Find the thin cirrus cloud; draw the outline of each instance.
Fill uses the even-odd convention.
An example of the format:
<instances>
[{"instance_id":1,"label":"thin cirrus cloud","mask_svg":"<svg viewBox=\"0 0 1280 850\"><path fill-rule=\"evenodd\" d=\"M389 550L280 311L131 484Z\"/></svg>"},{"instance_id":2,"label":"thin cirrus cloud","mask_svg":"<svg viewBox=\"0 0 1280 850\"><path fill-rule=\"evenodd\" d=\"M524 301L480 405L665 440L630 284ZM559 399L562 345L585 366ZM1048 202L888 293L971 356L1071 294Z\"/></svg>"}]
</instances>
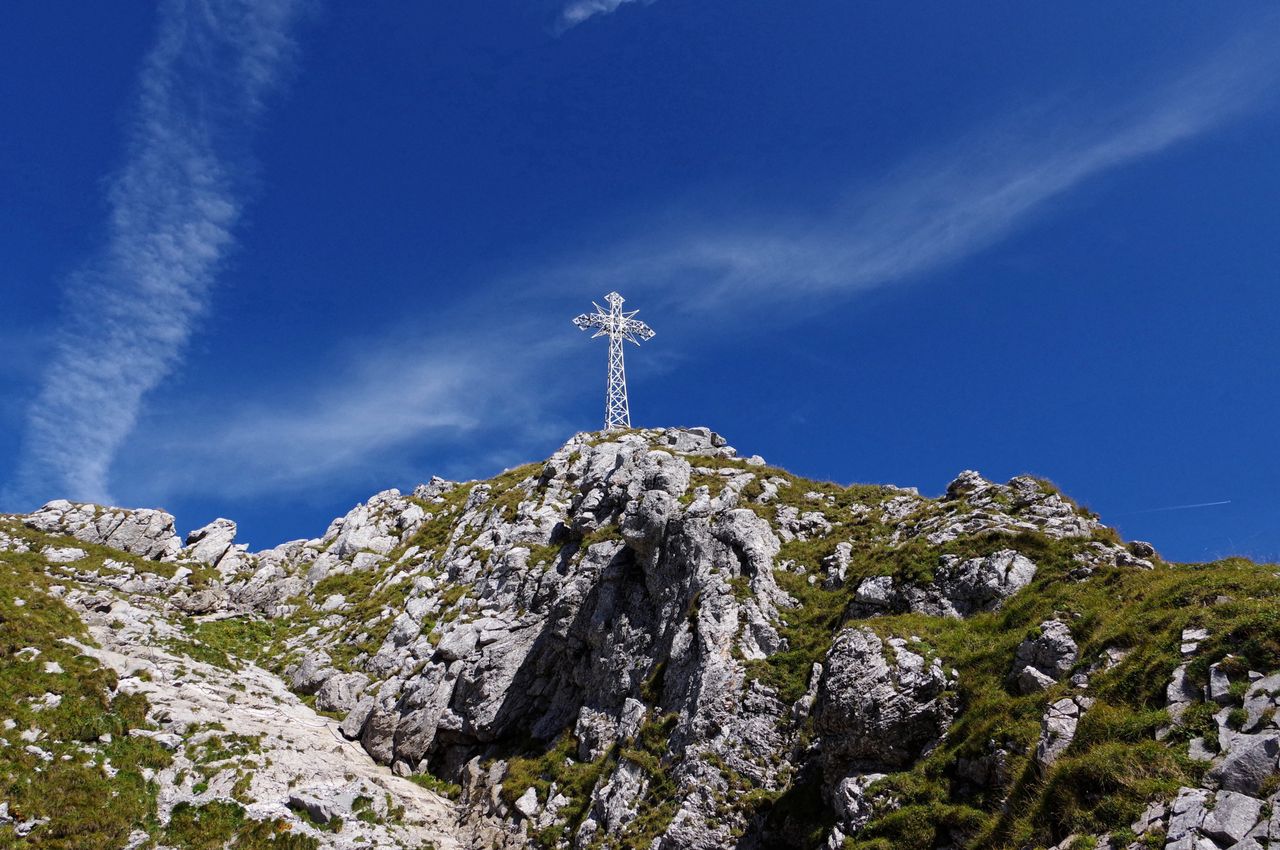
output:
<instances>
[{"instance_id":1,"label":"thin cirrus cloud","mask_svg":"<svg viewBox=\"0 0 1280 850\"><path fill-rule=\"evenodd\" d=\"M901 162L885 178L848 193L846 200L820 215L693 216L657 230L637 229L644 235L578 259L572 271L633 291L648 288L674 293L685 307L703 309L710 299L731 293L745 305L784 298L801 310L798 295L863 291L912 279L967 258L995 244L1051 209L1071 191L1102 175L1159 154L1201 136L1265 105L1280 75L1280 54L1272 49L1277 26L1261 26L1201 64L1112 107L1042 109L962 139L937 152Z\"/></svg>"},{"instance_id":2,"label":"thin cirrus cloud","mask_svg":"<svg viewBox=\"0 0 1280 850\"><path fill-rule=\"evenodd\" d=\"M181 496L241 498L271 493L294 493L321 485L345 484L357 477L385 484L404 475L406 458L425 446L451 449L450 473L467 468L479 456L493 456L493 446L477 445L498 431L505 449L518 451L521 440L536 440L548 434L561 435L566 427L550 413L567 386L553 367L574 337L568 333L539 342L529 341L546 328L533 321L528 327L508 326L505 334L486 336L480 330L464 338L436 334L418 346L373 341L344 363L326 366L323 374L257 400L205 410L197 401L139 425L139 434L122 455L120 485L127 495L153 500ZM417 334L382 334L379 338L413 339Z\"/></svg>"},{"instance_id":3,"label":"thin cirrus cloud","mask_svg":"<svg viewBox=\"0 0 1280 850\"><path fill-rule=\"evenodd\" d=\"M657 0L574 0L563 8L557 22L556 28L557 32L561 33L586 21L594 16L611 14L623 6L635 3L650 5Z\"/></svg>"},{"instance_id":4,"label":"thin cirrus cloud","mask_svg":"<svg viewBox=\"0 0 1280 850\"><path fill-rule=\"evenodd\" d=\"M156 40L143 62L124 164L108 183L109 216L103 247L65 284L65 309L55 348L38 394L27 413L27 426L19 470L5 500L27 504L52 494L95 501L109 501L108 474L116 453L135 426L143 400L177 365L205 306L219 262L233 246L248 171L245 136L289 66L294 44L289 35L301 12L303 0L166 0L160 4Z\"/></svg>"}]
</instances>

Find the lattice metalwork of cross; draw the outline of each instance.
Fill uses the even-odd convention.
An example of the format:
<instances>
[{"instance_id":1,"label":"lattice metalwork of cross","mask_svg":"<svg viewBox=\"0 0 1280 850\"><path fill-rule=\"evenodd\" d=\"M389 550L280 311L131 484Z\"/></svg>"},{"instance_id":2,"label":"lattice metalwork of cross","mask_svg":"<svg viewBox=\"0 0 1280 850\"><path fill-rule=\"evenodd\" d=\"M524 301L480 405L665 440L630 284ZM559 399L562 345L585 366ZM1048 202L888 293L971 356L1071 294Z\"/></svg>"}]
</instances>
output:
<instances>
[{"instance_id":1,"label":"lattice metalwork of cross","mask_svg":"<svg viewBox=\"0 0 1280 850\"><path fill-rule=\"evenodd\" d=\"M594 330L593 338L607 335L609 339L609 359L605 422L605 430L630 428L629 408L625 372L623 346L624 341L635 344L652 339L655 333L647 324L634 318L638 310L622 312L624 298L616 292L610 292L605 298L608 310L593 302L596 313L579 315L572 321L580 330Z\"/></svg>"}]
</instances>

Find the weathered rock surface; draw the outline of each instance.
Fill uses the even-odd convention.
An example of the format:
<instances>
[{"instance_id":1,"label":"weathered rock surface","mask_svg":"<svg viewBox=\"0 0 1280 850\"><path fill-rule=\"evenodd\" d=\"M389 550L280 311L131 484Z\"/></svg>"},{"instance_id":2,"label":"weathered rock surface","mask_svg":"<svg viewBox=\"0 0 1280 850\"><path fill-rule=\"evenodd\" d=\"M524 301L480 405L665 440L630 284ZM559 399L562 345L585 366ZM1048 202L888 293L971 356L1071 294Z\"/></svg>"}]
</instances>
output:
<instances>
[{"instance_id":1,"label":"weathered rock surface","mask_svg":"<svg viewBox=\"0 0 1280 850\"><path fill-rule=\"evenodd\" d=\"M894 767L912 762L921 752L942 737L954 714L953 695L947 692L950 683L939 658L927 659L911 650L909 642L895 637L886 644L869 628L847 629L838 635L826 657L814 712L815 726L820 737L826 770L833 779L845 776L853 766Z\"/></svg>"},{"instance_id":2,"label":"weathered rock surface","mask_svg":"<svg viewBox=\"0 0 1280 850\"><path fill-rule=\"evenodd\" d=\"M158 559L175 556L182 546L175 532L174 517L160 510L127 510L74 503L64 500L54 500L24 519L26 525L47 533L71 536L84 542L112 547L145 558Z\"/></svg>"},{"instance_id":3,"label":"weathered rock surface","mask_svg":"<svg viewBox=\"0 0 1280 850\"><path fill-rule=\"evenodd\" d=\"M1097 520L1081 513L1072 503L1033 477L1019 476L1002 485L985 480L978 472L970 470L961 473L948 487L943 505L950 509L926 516L899 532L903 538L922 537L935 545L951 541L960 537L993 531L1009 534L1025 531L1035 531L1057 538L1087 538L1102 525ZM909 511L901 517L910 520Z\"/></svg>"},{"instance_id":4,"label":"weathered rock surface","mask_svg":"<svg viewBox=\"0 0 1280 850\"><path fill-rule=\"evenodd\" d=\"M1230 736L1226 742L1226 756L1210 773L1211 778L1218 782L1223 789L1249 794L1258 794L1277 770L1277 759L1280 755L1280 733L1242 734Z\"/></svg>"},{"instance_id":5,"label":"weathered rock surface","mask_svg":"<svg viewBox=\"0 0 1280 850\"><path fill-rule=\"evenodd\" d=\"M1031 583L1036 573L1036 564L1015 550L1002 550L982 558L962 559L953 555L944 555L931 584L924 585L903 583L890 576L881 576L864 579L858 586L850 611L857 616L873 616L880 613L899 613L908 611L936 616L963 617L997 609L1004 600Z\"/></svg>"},{"instance_id":6,"label":"weathered rock surface","mask_svg":"<svg viewBox=\"0 0 1280 850\"><path fill-rule=\"evenodd\" d=\"M1080 696L1061 698L1049 706L1042 719L1042 732L1035 751L1035 762L1042 771L1048 769L1070 746L1074 739L1080 718L1093 704L1092 698Z\"/></svg>"},{"instance_id":7,"label":"weathered rock surface","mask_svg":"<svg viewBox=\"0 0 1280 850\"><path fill-rule=\"evenodd\" d=\"M207 525L188 534L183 552L188 558L216 567L219 563L231 550L236 534L236 524L231 520L220 518Z\"/></svg>"},{"instance_id":8,"label":"weathered rock surface","mask_svg":"<svg viewBox=\"0 0 1280 850\"><path fill-rule=\"evenodd\" d=\"M869 786L889 771L910 763L941 739L955 714L955 695L939 658L928 659L912 650L909 641L894 637L885 644L869 627L845 629L836 638L825 659L813 714L824 776L824 792L840 816L840 827L845 834L855 834L871 814L864 795Z\"/></svg>"},{"instance_id":9,"label":"weathered rock surface","mask_svg":"<svg viewBox=\"0 0 1280 850\"><path fill-rule=\"evenodd\" d=\"M1064 678L1078 660L1078 649L1068 625L1060 620L1055 619L1041 622L1038 635L1025 639L1019 646L1016 652L1010 678L1015 681L1021 693L1030 693L1041 690Z\"/></svg>"},{"instance_id":10,"label":"weathered rock surface","mask_svg":"<svg viewBox=\"0 0 1280 850\"><path fill-rule=\"evenodd\" d=\"M156 649L154 642L177 631L150 609L120 601L108 615L89 614L85 620L98 647L79 647L119 675L122 692L145 694L160 731L149 733L175 754L171 765L155 773L160 788L159 817L164 823L175 806L230 798L232 786L244 775L250 779L240 795L253 801L246 806L247 815L256 820L284 819L296 832L316 838L325 849L348 850L365 846L422 846L428 842L441 850L473 846L471 838L482 838L460 822L460 813L451 802L371 762L360 749L343 741L336 731L337 723L316 714L288 691L277 677L250 664L228 677L225 670ZM202 747L217 745L233 755L242 741L254 742L243 754L217 763L207 781L199 783ZM312 824L334 818L344 822L340 833L318 829ZM373 817L358 818L357 800L364 799ZM399 822L387 817L389 808L404 809Z\"/></svg>"}]
</instances>

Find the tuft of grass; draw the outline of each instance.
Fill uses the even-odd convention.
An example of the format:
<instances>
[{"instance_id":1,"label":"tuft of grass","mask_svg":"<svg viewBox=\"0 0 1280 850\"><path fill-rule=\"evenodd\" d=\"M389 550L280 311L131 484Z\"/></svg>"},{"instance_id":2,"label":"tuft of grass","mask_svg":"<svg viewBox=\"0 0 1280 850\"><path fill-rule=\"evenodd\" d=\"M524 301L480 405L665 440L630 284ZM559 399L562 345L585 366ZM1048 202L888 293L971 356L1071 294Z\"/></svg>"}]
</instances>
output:
<instances>
[{"instance_id":1,"label":"tuft of grass","mask_svg":"<svg viewBox=\"0 0 1280 850\"><path fill-rule=\"evenodd\" d=\"M316 838L291 832L289 822L281 820L256 821L248 818L244 809L235 802L216 801L200 806L194 806L185 802L177 804L172 811L169 823L162 833L161 843L187 850L283 850L318 850L320 843Z\"/></svg>"},{"instance_id":2,"label":"tuft of grass","mask_svg":"<svg viewBox=\"0 0 1280 850\"><path fill-rule=\"evenodd\" d=\"M575 832L586 815L592 792L600 778L610 772L617 762L616 753L611 752L592 762L583 763L576 760L577 738L566 732L548 746L541 747L529 740L521 746L525 753L509 758L507 773L502 782L502 797L510 807L530 788L534 789L540 802L545 805L552 783L570 802L559 811L559 822L535 833L531 837L537 847L550 849L556 847Z\"/></svg>"},{"instance_id":3,"label":"tuft of grass","mask_svg":"<svg viewBox=\"0 0 1280 850\"><path fill-rule=\"evenodd\" d=\"M284 641L290 632L291 625L286 619L266 619L255 616L240 616L213 620L200 621L188 620L184 623L184 630L191 636L192 642L204 647L207 652L224 657L228 663L217 665L239 670L239 660L269 665L284 655Z\"/></svg>"},{"instance_id":4,"label":"tuft of grass","mask_svg":"<svg viewBox=\"0 0 1280 850\"><path fill-rule=\"evenodd\" d=\"M438 777L430 773L419 773L409 776L410 780L420 786L447 798L455 800L460 798L462 791L461 786Z\"/></svg>"}]
</instances>

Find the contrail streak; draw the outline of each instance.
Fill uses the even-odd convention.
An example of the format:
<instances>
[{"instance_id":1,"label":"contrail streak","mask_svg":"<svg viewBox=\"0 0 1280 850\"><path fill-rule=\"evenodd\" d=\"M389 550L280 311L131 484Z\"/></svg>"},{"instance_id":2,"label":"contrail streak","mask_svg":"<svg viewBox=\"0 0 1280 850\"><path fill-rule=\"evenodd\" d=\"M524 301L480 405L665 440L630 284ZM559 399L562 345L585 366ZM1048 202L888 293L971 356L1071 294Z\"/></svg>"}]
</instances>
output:
<instances>
[{"instance_id":1,"label":"contrail streak","mask_svg":"<svg viewBox=\"0 0 1280 850\"><path fill-rule=\"evenodd\" d=\"M109 217L103 247L65 284L65 309L53 356L27 418L27 428L16 483L6 488L6 499L28 504L53 496L109 502L108 475L116 453L135 426L143 398L177 367L213 284L219 263L234 243L234 229L242 211L247 132L263 109L263 99L278 82L293 50L289 32L304 0L165 0L160 5L157 39L143 63L124 166L108 182Z\"/></svg>"},{"instance_id":2,"label":"contrail streak","mask_svg":"<svg viewBox=\"0 0 1280 850\"><path fill-rule=\"evenodd\" d=\"M1223 500L1217 501L1162 507L1129 512L1120 516L1128 516L1161 512L1166 512L1210 507L1231 504L1232 500Z\"/></svg>"}]
</instances>

